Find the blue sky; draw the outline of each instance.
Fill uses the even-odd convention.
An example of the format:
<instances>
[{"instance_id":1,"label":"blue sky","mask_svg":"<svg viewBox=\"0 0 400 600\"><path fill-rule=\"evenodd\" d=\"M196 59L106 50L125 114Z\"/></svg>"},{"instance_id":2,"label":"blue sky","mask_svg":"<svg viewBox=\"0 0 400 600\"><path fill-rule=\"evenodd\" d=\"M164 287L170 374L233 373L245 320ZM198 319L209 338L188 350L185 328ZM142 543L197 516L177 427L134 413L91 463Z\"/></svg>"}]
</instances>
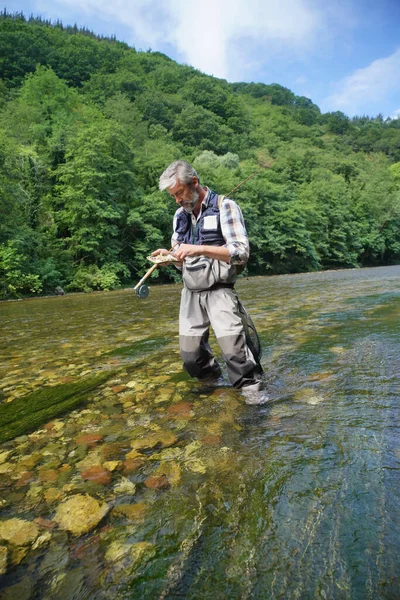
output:
<instances>
[{"instance_id":1,"label":"blue sky","mask_svg":"<svg viewBox=\"0 0 400 600\"><path fill-rule=\"evenodd\" d=\"M53 20L59 19L65 24L85 26L98 34L113 35L137 49L161 51L180 63L189 64L206 73L232 81L253 81L267 83L278 83L292 90L295 94L309 97L325 112L339 110L350 116L367 114L371 117L381 113L386 117L400 117L400 0L98 0L6 0L5 7L10 12L22 11L26 15L34 14Z\"/></svg>"}]
</instances>

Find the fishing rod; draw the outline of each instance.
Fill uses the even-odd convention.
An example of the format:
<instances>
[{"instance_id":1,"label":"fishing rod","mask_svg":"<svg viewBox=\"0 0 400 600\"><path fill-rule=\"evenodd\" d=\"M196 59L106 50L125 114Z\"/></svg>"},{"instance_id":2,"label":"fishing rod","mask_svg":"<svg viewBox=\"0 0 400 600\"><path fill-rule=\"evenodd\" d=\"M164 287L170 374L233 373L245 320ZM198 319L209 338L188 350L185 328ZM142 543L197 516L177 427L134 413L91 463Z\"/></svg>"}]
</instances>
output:
<instances>
[{"instance_id":1,"label":"fishing rod","mask_svg":"<svg viewBox=\"0 0 400 600\"><path fill-rule=\"evenodd\" d=\"M138 298L143 299L147 298L149 294L149 288L144 283L152 273L156 270L160 263L155 263L149 269L137 284L134 288L133 288ZM229 198L240 187L249 180L261 171L262 169L271 167L270 165L265 164L244 179L230 191L227 195ZM176 246L181 242L177 241L171 248L169 251L171 253Z\"/></svg>"}]
</instances>

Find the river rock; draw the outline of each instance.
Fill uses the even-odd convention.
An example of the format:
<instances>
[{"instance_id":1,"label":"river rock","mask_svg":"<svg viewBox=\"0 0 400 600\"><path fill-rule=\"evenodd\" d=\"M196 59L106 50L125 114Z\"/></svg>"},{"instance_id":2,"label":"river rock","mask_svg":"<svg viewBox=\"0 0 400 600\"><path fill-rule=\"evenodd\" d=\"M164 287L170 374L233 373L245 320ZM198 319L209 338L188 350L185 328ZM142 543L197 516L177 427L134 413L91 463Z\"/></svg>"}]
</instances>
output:
<instances>
[{"instance_id":1,"label":"river rock","mask_svg":"<svg viewBox=\"0 0 400 600\"><path fill-rule=\"evenodd\" d=\"M49 482L54 482L58 479L59 473L56 469L41 469L39 472L39 477L40 481L44 483Z\"/></svg>"},{"instance_id":2,"label":"river rock","mask_svg":"<svg viewBox=\"0 0 400 600\"><path fill-rule=\"evenodd\" d=\"M104 439L104 435L97 433L86 433L81 435L76 438L76 443L79 445L84 445L93 446Z\"/></svg>"},{"instance_id":3,"label":"river rock","mask_svg":"<svg viewBox=\"0 0 400 600\"><path fill-rule=\"evenodd\" d=\"M10 546L9 549L9 559L8 561L11 566L16 566L20 564L29 552L29 547L27 546L21 547L23 546Z\"/></svg>"},{"instance_id":4,"label":"river rock","mask_svg":"<svg viewBox=\"0 0 400 600\"><path fill-rule=\"evenodd\" d=\"M58 508L54 519L58 524L61 529L69 531L74 535L81 535L87 532L93 528L102 520L109 510L109 506L105 503L101 504L91 496L87 495L78 494L63 502Z\"/></svg>"},{"instance_id":5,"label":"river rock","mask_svg":"<svg viewBox=\"0 0 400 600\"><path fill-rule=\"evenodd\" d=\"M0 464L4 463L9 455L11 454L11 451L5 451L0 453Z\"/></svg>"},{"instance_id":6,"label":"river rock","mask_svg":"<svg viewBox=\"0 0 400 600\"><path fill-rule=\"evenodd\" d=\"M193 404L189 402L178 402L168 407L167 412L171 415L176 415L182 418L189 418L193 416Z\"/></svg>"},{"instance_id":7,"label":"river rock","mask_svg":"<svg viewBox=\"0 0 400 600\"><path fill-rule=\"evenodd\" d=\"M105 461L103 467L104 465L104 468L111 472L115 471L120 465L121 464L120 461L116 460L112 461Z\"/></svg>"},{"instance_id":8,"label":"river rock","mask_svg":"<svg viewBox=\"0 0 400 600\"><path fill-rule=\"evenodd\" d=\"M63 498L63 494L62 491L57 488L53 487L51 487L46 490L45 490L43 496L44 494L45 501L49 504L56 502L58 502Z\"/></svg>"},{"instance_id":9,"label":"river rock","mask_svg":"<svg viewBox=\"0 0 400 600\"><path fill-rule=\"evenodd\" d=\"M110 483L111 479L111 475L110 471L99 465L97 466L93 466L88 468L81 471L81 477L84 479L89 480L101 485L106 485Z\"/></svg>"},{"instance_id":10,"label":"river rock","mask_svg":"<svg viewBox=\"0 0 400 600\"><path fill-rule=\"evenodd\" d=\"M137 450L150 450L160 446L164 448L172 446L177 443L178 439L177 436L170 432L166 431L157 431L141 439L132 440L131 445L132 449Z\"/></svg>"},{"instance_id":11,"label":"river rock","mask_svg":"<svg viewBox=\"0 0 400 600\"><path fill-rule=\"evenodd\" d=\"M49 543L52 538L52 536L50 532L46 531L40 535L32 545L32 549L34 550Z\"/></svg>"},{"instance_id":12,"label":"river rock","mask_svg":"<svg viewBox=\"0 0 400 600\"><path fill-rule=\"evenodd\" d=\"M9 473L13 471L13 466L11 463L5 462L1 464L0 465L0 474L5 474Z\"/></svg>"},{"instance_id":13,"label":"river rock","mask_svg":"<svg viewBox=\"0 0 400 600\"><path fill-rule=\"evenodd\" d=\"M107 562L118 562L126 556L128 555L131 548L131 544L125 542L117 541L113 541L108 548L105 554L105 558Z\"/></svg>"},{"instance_id":14,"label":"river rock","mask_svg":"<svg viewBox=\"0 0 400 600\"><path fill-rule=\"evenodd\" d=\"M147 508L146 504L142 503L138 503L134 504L121 504L114 507L112 514L118 516L124 516L132 521L142 521L146 512Z\"/></svg>"},{"instance_id":15,"label":"river rock","mask_svg":"<svg viewBox=\"0 0 400 600\"><path fill-rule=\"evenodd\" d=\"M19 475L19 478L16 484L17 489L18 488L23 487L29 484L35 480L36 476L34 472L32 471L25 471Z\"/></svg>"},{"instance_id":16,"label":"river rock","mask_svg":"<svg viewBox=\"0 0 400 600\"><path fill-rule=\"evenodd\" d=\"M145 481L145 486L150 489L167 489L171 486L167 478L163 473L162 475L158 476L153 475L153 476L148 477Z\"/></svg>"},{"instance_id":17,"label":"river rock","mask_svg":"<svg viewBox=\"0 0 400 600\"><path fill-rule=\"evenodd\" d=\"M13 518L0 523L0 538L16 546L25 546L35 541L39 534L39 528L35 523L16 518Z\"/></svg>"},{"instance_id":18,"label":"river rock","mask_svg":"<svg viewBox=\"0 0 400 600\"><path fill-rule=\"evenodd\" d=\"M102 458L100 449L96 449L88 453L88 455L81 461L77 462L76 467L79 471L82 471L89 468L93 466L98 466L102 464Z\"/></svg>"},{"instance_id":19,"label":"river rock","mask_svg":"<svg viewBox=\"0 0 400 600\"><path fill-rule=\"evenodd\" d=\"M115 494L118 495L134 495L136 492L136 485L128 479L124 477L122 477L121 481L116 484L113 489Z\"/></svg>"},{"instance_id":20,"label":"river rock","mask_svg":"<svg viewBox=\"0 0 400 600\"><path fill-rule=\"evenodd\" d=\"M169 483L173 486L178 485L181 479L181 468L177 463L169 461L170 462L161 462L153 474L153 475L158 476L163 475L167 477Z\"/></svg>"}]
</instances>

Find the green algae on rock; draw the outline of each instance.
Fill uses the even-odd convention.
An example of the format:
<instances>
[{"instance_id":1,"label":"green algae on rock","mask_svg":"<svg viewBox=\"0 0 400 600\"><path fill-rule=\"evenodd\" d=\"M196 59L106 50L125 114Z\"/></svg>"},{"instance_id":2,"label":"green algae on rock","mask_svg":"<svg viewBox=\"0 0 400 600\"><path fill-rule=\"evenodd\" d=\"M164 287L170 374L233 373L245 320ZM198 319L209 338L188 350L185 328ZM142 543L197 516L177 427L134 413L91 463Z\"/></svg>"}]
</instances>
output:
<instances>
[{"instance_id":1,"label":"green algae on rock","mask_svg":"<svg viewBox=\"0 0 400 600\"><path fill-rule=\"evenodd\" d=\"M55 417L72 410L87 401L90 393L113 376L114 372L103 372L99 374L81 379L75 382L42 388L8 403L0 405L0 443L33 431Z\"/></svg>"}]
</instances>

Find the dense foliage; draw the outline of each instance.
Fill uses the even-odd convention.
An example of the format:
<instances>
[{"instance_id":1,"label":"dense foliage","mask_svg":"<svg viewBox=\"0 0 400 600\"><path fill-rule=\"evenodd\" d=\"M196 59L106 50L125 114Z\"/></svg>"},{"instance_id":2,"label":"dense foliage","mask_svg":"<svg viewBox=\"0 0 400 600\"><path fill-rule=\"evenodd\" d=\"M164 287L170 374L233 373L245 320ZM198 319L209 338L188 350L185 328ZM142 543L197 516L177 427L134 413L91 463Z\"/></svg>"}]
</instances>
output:
<instances>
[{"instance_id":1,"label":"dense foliage","mask_svg":"<svg viewBox=\"0 0 400 600\"><path fill-rule=\"evenodd\" d=\"M171 161L182 157L195 165L203 182L225 195L255 170L259 172L234 194L244 213L252 247L249 274L273 274L332 268L390 264L400 261L400 120L383 120L382 116L350 118L339 112L324 114L307 98L297 96L279 84L229 83L175 62L158 52L139 52L116 40L97 37L88 31L4 13L0 17L0 297L52 291L57 285L72 290L112 289L138 278L149 266L146 256L156 247L169 245L174 202L158 189L158 176ZM172 267L157 275L165 280L178 276Z\"/></svg>"}]
</instances>

